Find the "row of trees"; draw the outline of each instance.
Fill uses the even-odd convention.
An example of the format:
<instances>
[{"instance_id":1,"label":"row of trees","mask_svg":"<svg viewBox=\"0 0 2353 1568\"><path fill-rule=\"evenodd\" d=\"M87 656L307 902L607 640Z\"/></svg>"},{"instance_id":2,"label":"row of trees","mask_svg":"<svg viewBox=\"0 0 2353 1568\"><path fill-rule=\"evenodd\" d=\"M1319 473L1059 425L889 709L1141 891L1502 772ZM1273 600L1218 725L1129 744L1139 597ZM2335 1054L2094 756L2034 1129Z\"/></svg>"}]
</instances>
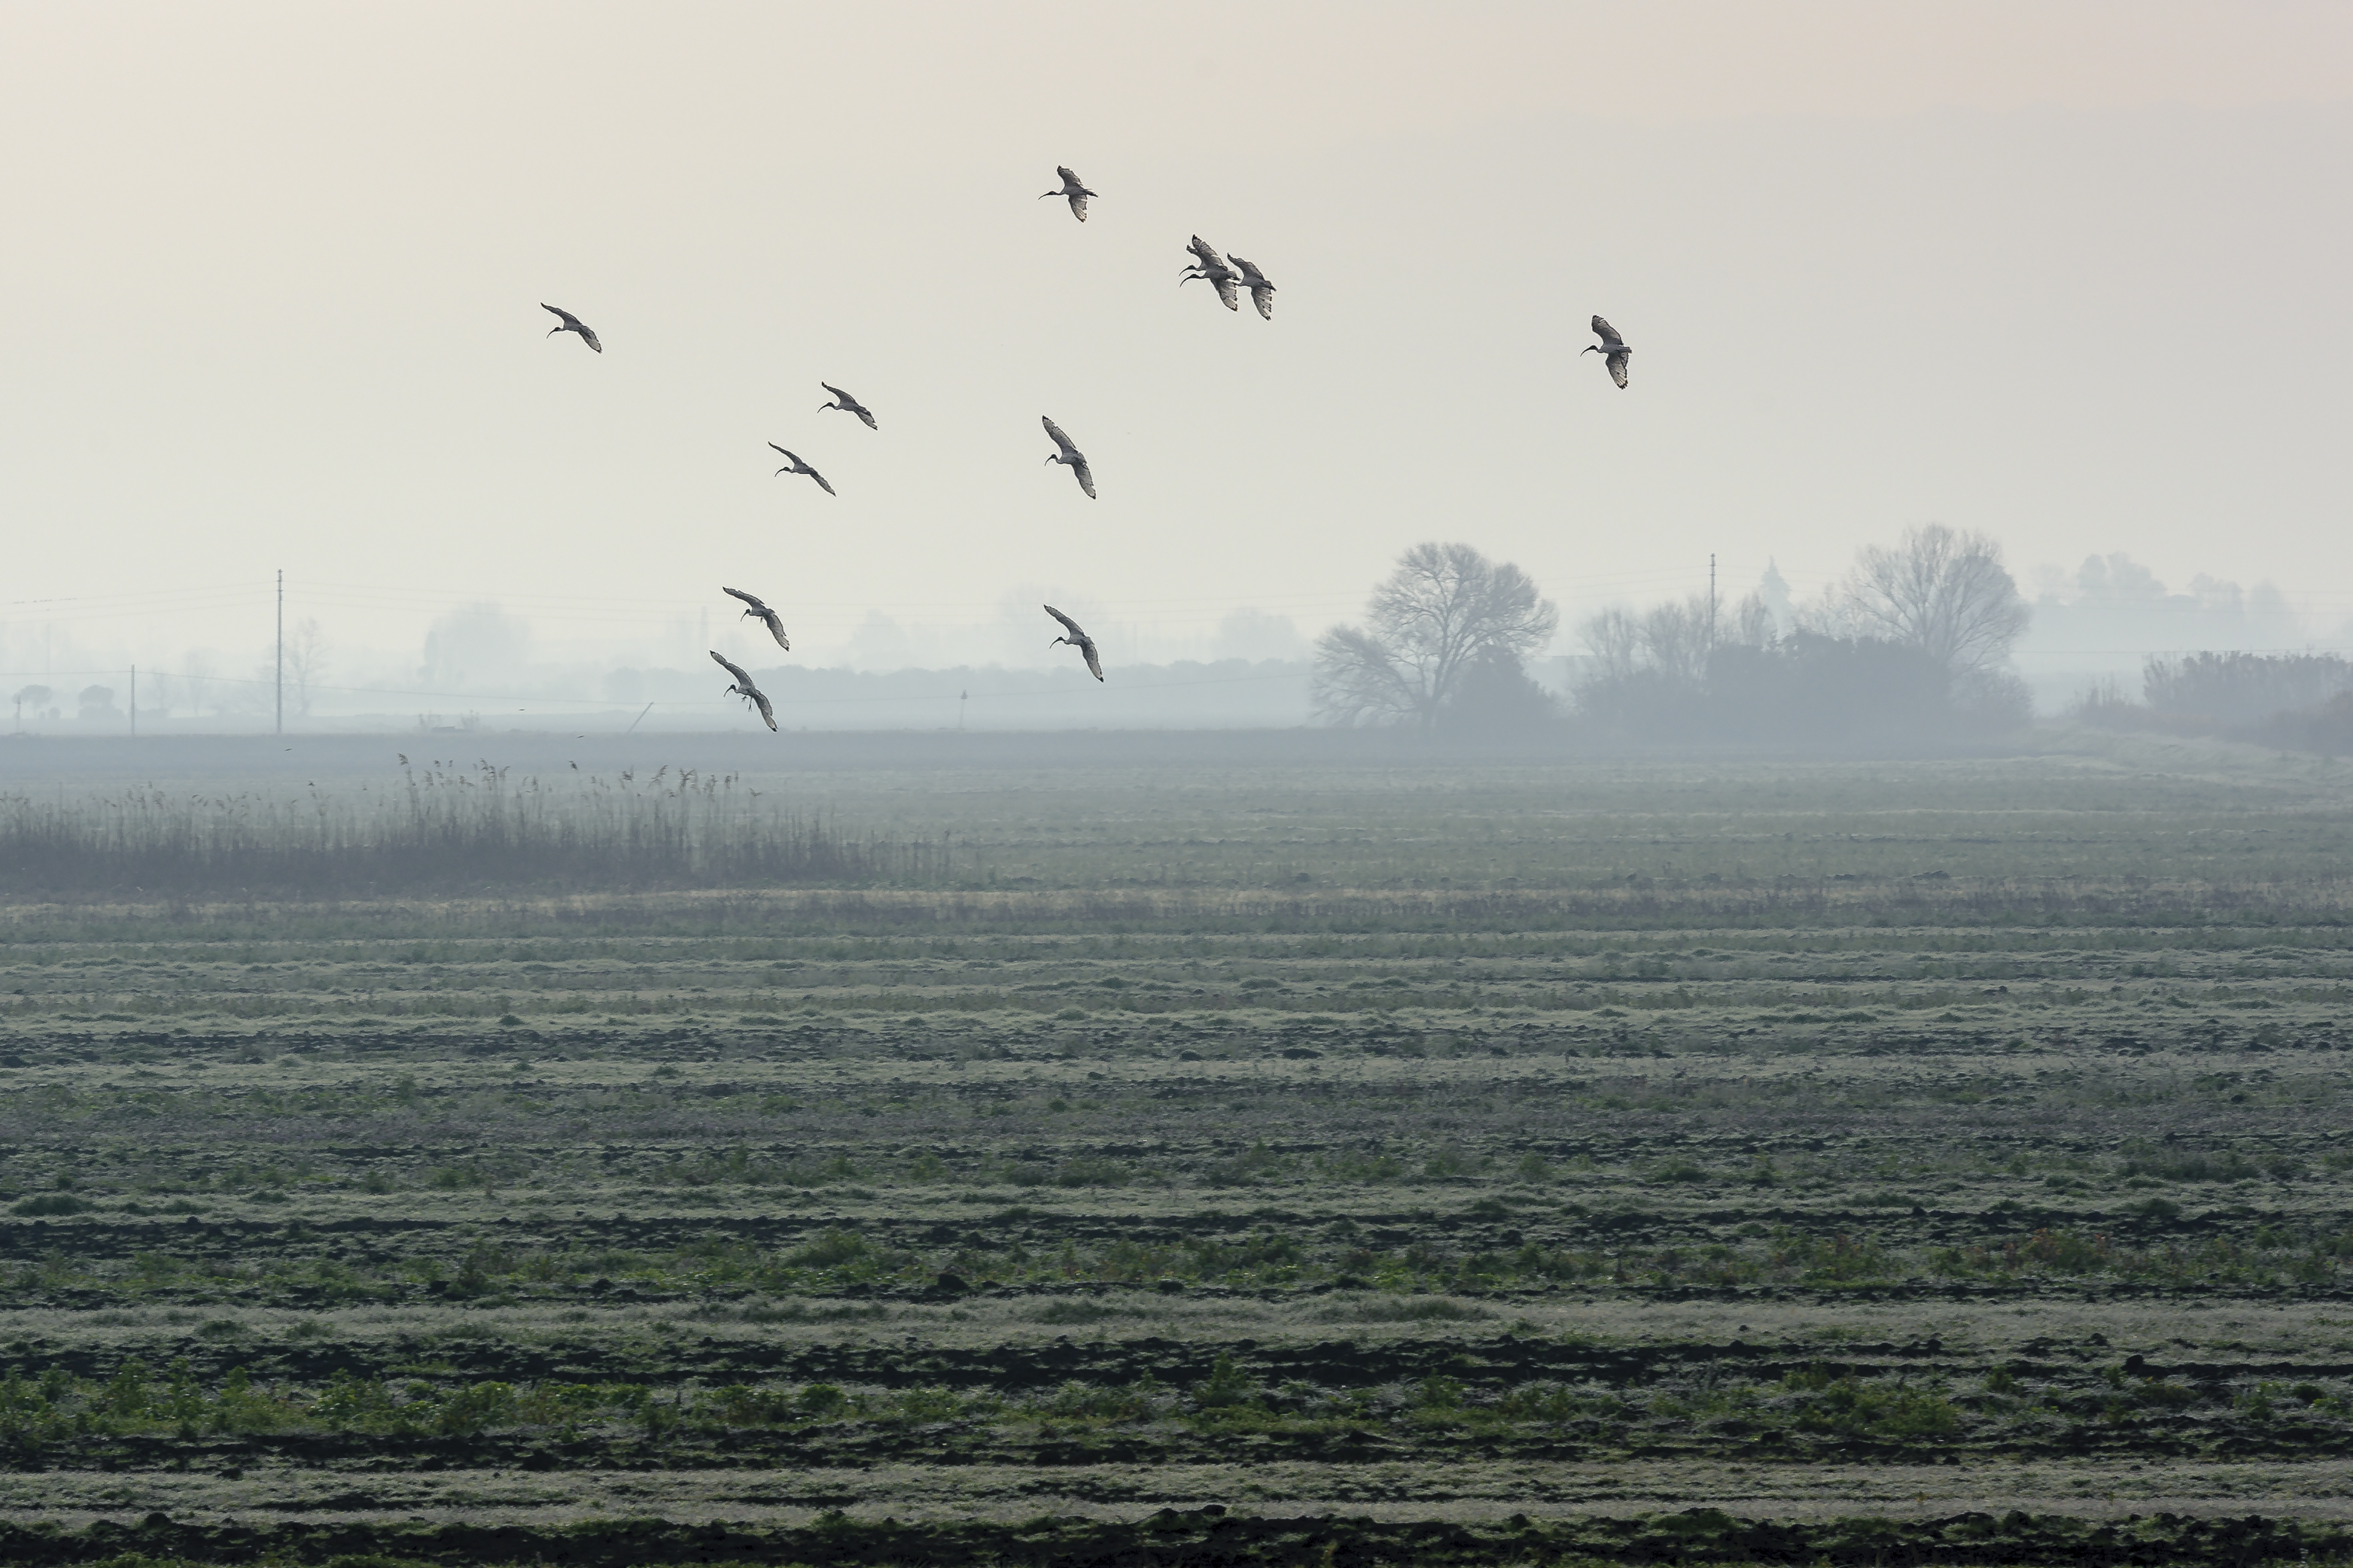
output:
<instances>
[{"instance_id":1,"label":"row of trees","mask_svg":"<svg viewBox=\"0 0 2353 1568\"><path fill-rule=\"evenodd\" d=\"M1993 541L1938 524L1912 529L1894 546L1865 546L1847 577L1785 626L1758 595L1726 608L1704 595L1637 612L1610 608L1579 626L1589 657L1574 695L1579 717L1620 731L1657 739L1831 740L1876 731L2014 727L2029 716L2025 689L2002 669L2030 613ZM1525 660L1556 635L1559 612L1516 565L1491 561L1468 544L1421 543L1408 551L1373 596L1363 625L1334 627L1317 643L1314 698L1317 716L1332 724L1408 724L1429 730L1514 731L1559 720L1559 706L1525 676Z\"/></svg>"}]
</instances>

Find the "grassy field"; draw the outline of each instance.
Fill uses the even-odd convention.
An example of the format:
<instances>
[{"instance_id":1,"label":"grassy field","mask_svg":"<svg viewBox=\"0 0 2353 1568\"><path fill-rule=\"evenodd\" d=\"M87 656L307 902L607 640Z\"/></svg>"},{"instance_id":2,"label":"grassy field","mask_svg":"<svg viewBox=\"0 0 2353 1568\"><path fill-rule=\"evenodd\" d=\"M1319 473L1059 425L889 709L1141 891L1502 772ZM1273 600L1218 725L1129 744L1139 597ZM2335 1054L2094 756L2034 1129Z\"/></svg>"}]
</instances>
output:
<instances>
[{"instance_id":1,"label":"grassy field","mask_svg":"<svg viewBox=\"0 0 2353 1568\"><path fill-rule=\"evenodd\" d=\"M2345 783L2309 761L2102 741L2029 757L1932 763L1008 768L760 782L852 842L938 847L775 888L689 860L651 891L571 872L412 898L345 886L327 845L307 900L202 879L161 899L99 876L0 910L0 1555L10 1561L871 1562L2263 1561L2353 1548L2353 1019ZM73 801L44 803L59 831L90 828Z\"/></svg>"}]
</instances>

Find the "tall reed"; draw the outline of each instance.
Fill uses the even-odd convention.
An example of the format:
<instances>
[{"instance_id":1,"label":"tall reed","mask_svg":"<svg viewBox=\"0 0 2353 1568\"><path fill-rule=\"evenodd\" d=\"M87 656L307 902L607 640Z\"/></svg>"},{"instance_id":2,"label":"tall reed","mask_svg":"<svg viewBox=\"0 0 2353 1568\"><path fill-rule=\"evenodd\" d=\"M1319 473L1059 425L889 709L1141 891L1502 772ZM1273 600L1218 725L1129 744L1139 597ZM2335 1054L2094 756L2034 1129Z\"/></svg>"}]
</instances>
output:
<instances>
[{"instance_id":1,"label":"tall reed","mask_svg":"<svg viewBox=\"0 0 2353 1568\"><path fill-rule=\"evenodd\" d=\"M937 885L949 871L946 843L848 835L825 819L780 807L736 775L660 769L646 779L630 773L551 783L486 765L410 769L392 789L336 795L316 789L288 798L259 791L175 794L152 787L75 796L0 795L0 894L40 898L271 895L333 898L431 893L808 886Z\"/></svg>"}]
</instances>

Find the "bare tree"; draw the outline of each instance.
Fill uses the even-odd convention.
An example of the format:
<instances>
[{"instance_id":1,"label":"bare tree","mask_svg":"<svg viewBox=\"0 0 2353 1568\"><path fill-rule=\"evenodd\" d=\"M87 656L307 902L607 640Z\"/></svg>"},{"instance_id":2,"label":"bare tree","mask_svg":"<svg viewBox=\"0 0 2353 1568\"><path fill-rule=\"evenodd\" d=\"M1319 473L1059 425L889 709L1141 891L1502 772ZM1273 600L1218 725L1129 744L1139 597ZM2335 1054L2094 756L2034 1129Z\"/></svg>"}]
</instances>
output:
<instances>
[{"instance_id":1,"label":"bare tree","mask_svg":"<svg viewBox=\"0 0 2353 1568\"><path fill-rule=\"evenodd\" d=\"M1465 673L1474 663L1504 658L1515 662L1551 638L1558 626L1557 611L1514 564L1493 563L1468 544L1427 542L1409 549L1369 603L1365 627L1335 626L1318 640L1313 695L1316 713L1327 721L1344 725L1411 721L1427 729L1458 691Z\"/></svg>"},{"instance_id":2,"label":"bare tree","mask_svg":"<svg viewBox=\"0 0 2353 1568\"><path fill-rule=\"evenodd\" d=\"M1731 632L1722 639L1725 644L1755 648L1770 648L1778 641L1778 614L1762 592L1752 591L1735 605Z\"/></svg>"},{"instance_id":3,"label":"bare tree","mask_svg":"<svg viewBox=\"0 0 2353 1568\"><path fill-rule=\"evenodd\" d=\"M1670 601L1645 613L1640 623L1641 644L1650 667L1678 685L1697 685L1705 679L1707 659L1715 642L1715 607L1705 594L1694 594L1680 603Z\"/></svg>"},{"instance_id":4,"label":"bare tree","mask_svg":"<svg viewBox=\"0 0 2353 1568\"><path fill-rule=\"evenodd\" d=\"M1614 605L1586 618L1579 626L1579 634L1599 667L1599 679L1609 681L1623 681L1641 668L1642 632L1640 621L1629 610Z\"/></svg>"},{"instance_id":5,"label":"bare tree","mask_svg":"<svg viewBox=\"0 0 2353 1568\"><path fill-rule=\"evenodd\" d=\"M1706 684L1712 655L1723 648L1768 649L1777 644L1778 635L1772 611L1760 595L1753 591L1732 607L1728 620L1721 605L1712 605L1706 594L1697 594L1639 613L1617 605L1588 617L1578 628L1595 664L1583 684L1595 689L1623 686L1640 675L1667 686L1695 689Z\"/></svg>"},{"instance_id":6,"label":"bare tree","mask_svg":"<svg viewBox=\"0 0 2353 1568\"><path fill-rule=\"evenodd\" d=\"M1895 547L1864 546L1852 573L1833 596L1836 610L1856 633L1921 649L1951 675L1999 667L2027 626L2031 613L2002 563L2000 545L1983 534L1959 531L1941 523L1909 529Z\"/></svg>"},{"instance_id":7,"label":"bare tree","mask_svg":"<svg viewBox=\"0 0 2353 1568\"><path fill-rule=\"evenodd\" d=\"M294 686L296 716L307 719L310 713L312 684L323 680L328 662L327 647L322 629L316 618L306 618L300 623L286 646L286 668Z\"/></svg>"}]
</instances>

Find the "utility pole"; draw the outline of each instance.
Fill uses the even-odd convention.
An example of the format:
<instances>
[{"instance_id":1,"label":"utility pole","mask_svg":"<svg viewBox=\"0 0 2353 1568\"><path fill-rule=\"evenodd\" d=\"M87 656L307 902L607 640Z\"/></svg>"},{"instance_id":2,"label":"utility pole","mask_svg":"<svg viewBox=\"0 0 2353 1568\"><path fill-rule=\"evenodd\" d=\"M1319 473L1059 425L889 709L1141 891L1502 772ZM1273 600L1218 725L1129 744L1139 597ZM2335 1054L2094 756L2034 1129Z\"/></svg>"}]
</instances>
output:
<instances>
[{"instance_id":1,"label":"utility pole","mask_svg":"<svg viewBox=\"0 0 2353 1568\"><path fill-rule=\"evenodd\" d=\"M129 697L130 735L135 739L137 714L136 668L135 664L130 667Z\"/></svg>"},{"instance_id":2,"label":"utility pole","mask_svg":"<svg viewBox=\"0 0 2353 1568\"><path fill-rule=\"evenodd\" d=\"M1707 604L1707 647L1711 656L1715 647L1718 613L1717 608L1716 554L1711 552Z\"/></svg>"},{"instance_id":3,"label":"utility pole","mask_svg":"<svg viewBox=\"0 0 2353 1568\"><path fill-rule=\"evenodd\" d=\"M283 571L280 568L277 574L277 628L276 649L276 709L275 733L283 734Z\"/></svg>"},{"instance_id":4,"label":"utility pole","mask_svg":"<svg viewBox=\"0 0 2353 1568\"><path fill-rule=\"evenodd\" d=\"M969 697L968 689L960 690L959 702L959 711L958 731L962 731L965 728L965 708Z\"/></svg>"}]
</instances>

